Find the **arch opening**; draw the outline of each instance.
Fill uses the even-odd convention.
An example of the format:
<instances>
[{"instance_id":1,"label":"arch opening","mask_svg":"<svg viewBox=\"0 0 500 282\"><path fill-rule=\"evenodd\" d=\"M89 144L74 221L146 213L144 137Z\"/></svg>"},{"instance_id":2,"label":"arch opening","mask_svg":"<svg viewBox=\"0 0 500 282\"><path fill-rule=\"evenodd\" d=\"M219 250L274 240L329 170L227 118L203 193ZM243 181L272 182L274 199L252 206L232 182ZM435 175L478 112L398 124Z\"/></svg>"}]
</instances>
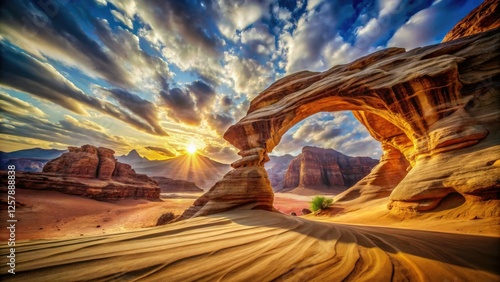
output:
<instances>
[{"instance_id":1,"label":"arch opening","mask_svg":"<svg viewBox=\"0 0 500 282\"><path fill-rule=\"evenodd\" d=\"M274 195L274 206L278 211L288 214L302 215L307 213L313 196L321 195L331 198L347 190L369 174L378 163L383 153L381 143L373 138L363 124L349 111L339 111L337 112L321 112L310 116L297 123L284 134L279 144L269 154L270 161L264 164Z\"/></svg>"}]
</instances>

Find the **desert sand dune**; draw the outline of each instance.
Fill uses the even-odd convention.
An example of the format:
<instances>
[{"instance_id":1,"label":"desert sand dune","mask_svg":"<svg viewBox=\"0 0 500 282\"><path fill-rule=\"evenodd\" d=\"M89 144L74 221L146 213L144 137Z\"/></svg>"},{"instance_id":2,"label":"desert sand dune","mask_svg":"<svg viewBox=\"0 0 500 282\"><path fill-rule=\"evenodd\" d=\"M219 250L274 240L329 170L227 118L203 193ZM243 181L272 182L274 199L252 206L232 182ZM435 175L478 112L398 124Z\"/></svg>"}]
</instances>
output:
<instances>
[{"instance_id":1,"label":"desert sand dune","mask_svg":"<svg viewBox=\"0 0 500 282\"><path fill-rule=\"evenodd\" d=\"M16 275L9 275L9 281L37 281L78 281L82 280L103 281L498 281L500 277L500 257L499 238L493 237L391 228L328 223L263 211L236 210L229 212L192 219L165 226L114 234L53 241L49 240L27 241L16 246ZM7 248L2 245L1 256L7 255ZM6 273L6 266L2 266L2 273Z\"/></svg>"}]
</instances>

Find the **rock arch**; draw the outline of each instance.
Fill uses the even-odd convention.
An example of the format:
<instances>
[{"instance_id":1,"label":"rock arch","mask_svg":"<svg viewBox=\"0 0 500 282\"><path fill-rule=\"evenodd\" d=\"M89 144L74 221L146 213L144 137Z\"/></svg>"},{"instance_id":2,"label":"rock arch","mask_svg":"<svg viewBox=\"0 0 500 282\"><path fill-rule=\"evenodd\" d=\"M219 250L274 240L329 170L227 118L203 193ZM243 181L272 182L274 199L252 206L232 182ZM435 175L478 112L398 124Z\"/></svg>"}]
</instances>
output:
<instances>
[{"instance_id":1,"label":"rock arch","mask_svg":"<svg viewBox=\"0 0 500 282\"><path fill-rule=\"evenodd\" d=\"M390 194L391 203L388 207L406 210L426 210L434 208L445 195L455 191L470 197L490 195L498 192L500 180L500 129L498 124L500 99L498 83L500 74L499 62L500 38L497 29L453 41L408 51L398 48L389 48L369 55L348 64L336 66L324 72L299 72L278 80L254 99L246 116L227 130L223 137L240 150L241 159L232 164L233 169L184 213L184 217L214 213L237 207L255 208L272 210L273 194L263 165L268 159L268 155L279 142L284 133L298 122L317 112L351 110L366 127L374 138L382 143L384 154L379 165L364 179L342 197L348 198L353 196L352 192L357 190L357 196L384 191ZM391 168L391 176L387 178L387 167ZM407 174L405 165L412 168Z\"/></svg>"}]
</instances>

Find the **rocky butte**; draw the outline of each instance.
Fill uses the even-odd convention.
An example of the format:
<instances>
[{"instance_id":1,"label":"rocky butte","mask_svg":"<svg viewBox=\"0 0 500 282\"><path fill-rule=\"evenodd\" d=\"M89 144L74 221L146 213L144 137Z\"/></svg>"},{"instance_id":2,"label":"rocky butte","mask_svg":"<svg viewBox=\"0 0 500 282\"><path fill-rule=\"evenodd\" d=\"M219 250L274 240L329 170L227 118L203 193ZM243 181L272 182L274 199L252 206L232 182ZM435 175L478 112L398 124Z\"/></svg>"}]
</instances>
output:
<instances>
[{"instance_id":1,"label":"rocky butte","mask_svg":"<svg viewBox=\"0 0 500 282\"><path fill-rule=\"evenodd\" d=\"M118 162L114 157L114 151L107 148L85 145L80 148L76 147L69 147L69 152L62 154L60 157L50 161L43 167L43 173L18 173L20 176L16 178L16 187L21 188L41 190L53 190L69 194L77 195L99 200L112 201L127 198L140 198L154 200L159 199L160 193L160 189L157 182L151 179L146 174L138 174L132 169L130 165ZM7 177L1 177L6 181Z\"/></svg>"},{"instance_id":2,"label":"rocky butte","mask_svg":"<svg viewBox=\"0 0 500 282\"><path fill-rule=\"evenodd\" d=\"M389 195L388 208L399 213L433 210L449 193L460 193L467 201L476 202L498 197L500 189L500 109L499 64L500 36L498 26L498 16L493 16L493 22L485 15L497 11L498 1L487 1L456 26L443 43L407 51L402 48L390 48L378 51L347 64L335 66L323 72L301 71L280 79L257 96L251 103L247 115L225 132L224 138L240 150L241 159L232 164L233 169L229 172L183 214L183 218L218 213L234 208L273 210L273 193L264 165L269 159L268 155L277 145L286 131L302 120L316 113L350 110L382 146L384 155L371 173L337 198L337 202L349 200L366 200Z\"/></svg>"},{"instance_id":3,"label":"rocky butte","mask_svg":"<svg viewBox=\"0 0 500 282\"><path fill-rule=\"evenodd\" d=\"M282 177L281 183L274 179L270 178L271 185L276 184L281 184L281 187L273 187L274 191L283 191L306 195L314 195L320 193L338 194L357 183L357 182L370 173L371 170L379 161L368 157L353 157L345 155L332 149L326 149L307 146L302 149L301 154L291 160L286 170L282 175L272 175L277 178ZM274 173L276 170L268 169L268 174ZM277 171L281 167L278 166ZM285 162L283 160L280 164Z\"/></svg>"}]
</instances>

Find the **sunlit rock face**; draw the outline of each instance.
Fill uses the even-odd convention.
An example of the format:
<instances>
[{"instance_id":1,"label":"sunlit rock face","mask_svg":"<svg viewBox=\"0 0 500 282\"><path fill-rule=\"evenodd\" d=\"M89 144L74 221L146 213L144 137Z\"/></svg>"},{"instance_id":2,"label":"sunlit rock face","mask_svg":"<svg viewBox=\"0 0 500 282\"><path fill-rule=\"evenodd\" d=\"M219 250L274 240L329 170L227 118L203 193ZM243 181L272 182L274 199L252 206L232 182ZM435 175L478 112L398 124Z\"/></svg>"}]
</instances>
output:
<instances>
[{"instance_id":1,"label":"sunlit rock face","mask_svg":"<svg viewBox=\"0 0 500 282\"><path fill-rule=\"evenodd\" d=\"M492 29L500 27L500 18L498 15L500 14L499 1L495 0L485 0L482 4L472 11L464 18L460 22L456 24L454 28L447 33L442 42L447 42L452 40L486 31Z\"/></svg>"},{"instance_id":2,"label":"sunlit rock face","mask_svg":"<svg viewBox=\"0 0 500 282\"><path fill-rule=\"evenodd\" d=\"M345 155L332 149L326 149L306 146L302 149L302 153L292 160L284 177L284 190L288 191L292 190L300 195L301 189L311 189L317 194L322 192L325 193L340 193L337 191L344 191L347 187L351 187L368 174L379 161L368 157L353 157ZM294 190L291 189L298 188Z\"/></svg>"},{"instance_id":3,"label":"sunlit rock face","mask_svg":"<svg viewBox=\"0 0 500 282\"><path fill-rule=\"evenodd\" d=\"M302 120L316 113L351 110L375 139L381 142L384 153L379 164L360 182L338 197L337 201L386 196L390 194L389 209L404 211L419 211L433 209L448 193L457 192L469 199L486 198L497 195L500 188L500 114L499 59L500 41L499 28L448 42L407 51L400 48L390 48L373 53L348 64L336 66L324 72L302 71L278 80L254 99L246 116L226 131L224 138L240 150L241 159L231 165L236 168L239 181L237 188L232 184L234 171L229 173L206 194L196 215L208 214L239 206L251 202L253 207L272 209L272 198L265 171L261 172L262 180L240 178L244 171L257 170L269 159L268 155L277 145L286 131ZM251 191L246 198L241 195L242 191Z\"/></svg>"},{"instance_id":4,"label":"sunlit rock face","mask_svg":"<svg viewBox=\"0 0 500 282\"><path fill-rule=\"evenodd\" d=\"M133 170L129 164L121 163L116 160L114 156L114 151L108 148L85 145L79 148L77 147L68 147L69 152L65 153L58 158L50 161L43 167L43 173L31 174L27 174L22 177L17 184L21 188L40 190L54 190L69 194L78 195L95 199L102 200L113 201L118 199L129 198L159 199L160 193L160 189L157 182L156 182L144 174L138 174Z\"/></svg>"}]
</instances>

